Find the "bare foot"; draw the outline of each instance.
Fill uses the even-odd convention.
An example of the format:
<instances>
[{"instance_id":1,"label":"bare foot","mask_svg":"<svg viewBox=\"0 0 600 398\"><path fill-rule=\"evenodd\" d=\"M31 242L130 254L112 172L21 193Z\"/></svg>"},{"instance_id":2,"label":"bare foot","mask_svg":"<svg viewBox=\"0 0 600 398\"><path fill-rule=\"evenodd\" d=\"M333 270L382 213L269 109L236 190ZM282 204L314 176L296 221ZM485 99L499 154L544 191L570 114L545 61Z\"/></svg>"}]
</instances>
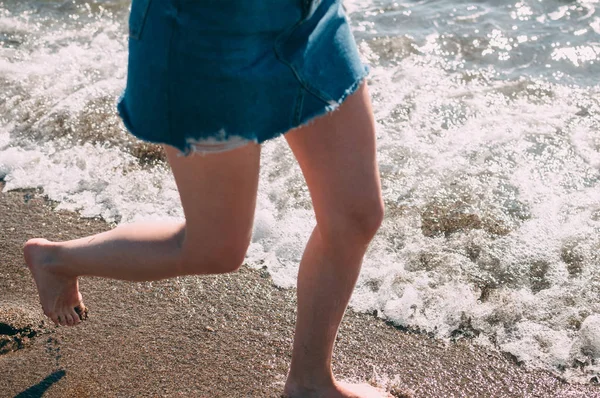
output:
<instances>
[{"instance_id":1,"label":"bare foot","mask_svg":"<svg viewBox=\"0 0 600 398\"><path fill-rule=\"evenodd\" d=\"M36 284L44 313L57 325L68 326L73 326L78 324L87 317L87 310L83 304L81 294L79 293L77 277L64 275L57 271L52 242L44 239L31 239L25 244L24 255L26 263L31 272Z\"/></svg>"},{"instance_id":2,"label":"bare foot","mask_svg":"<svg viewBox=\"0 0 600 398\"><path fill-rule=\"evenodd\" d=\"M381 388L377 388L367 383L359 384L354 384L339 382L337 382L332 386L325 388L304 388L296 386L292 387L292 384L288 382L284 390L284 398L295 398L299 397L306 398L393 398L393 396Z\"/></svg>"}]
</instances>

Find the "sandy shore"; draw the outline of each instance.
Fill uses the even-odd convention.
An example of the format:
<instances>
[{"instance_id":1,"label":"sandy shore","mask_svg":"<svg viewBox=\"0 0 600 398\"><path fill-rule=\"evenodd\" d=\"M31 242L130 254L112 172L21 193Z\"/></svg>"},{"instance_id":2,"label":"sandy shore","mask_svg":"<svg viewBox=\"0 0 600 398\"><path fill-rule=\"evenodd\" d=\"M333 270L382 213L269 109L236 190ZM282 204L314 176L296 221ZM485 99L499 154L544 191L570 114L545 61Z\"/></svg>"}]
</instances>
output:
<instances>
[{"instance_id":1,"label":"sandy shore","mask_svg":"<svg viewBox=\"0 0 600 398\"><path fill-rule=\"evenodd\" d=\"M58 240L79 237L105 230L110 226L99 220L82 219L73 213L54 211L39 192L0 192L0 397L166 397L279 397L289 362L295 315L295 292L276 288L266 273L245 267L237 273L218 277L185 278L157 283L126 283L85 277L81 282L81 289L90 311L90 319L78 328L56 328L43 320L34 285L22 261L21 246L28 238L40 236ZM503 355L465 342L446 343L421 335L403 332L369 315L348 311L340 331L335 356L335 372L343 379L371 380L399 389L411 390L415 397L600 397L600 387L593 385L570 385L545 372L526 369Z\"/></svg>"}]
</instances>

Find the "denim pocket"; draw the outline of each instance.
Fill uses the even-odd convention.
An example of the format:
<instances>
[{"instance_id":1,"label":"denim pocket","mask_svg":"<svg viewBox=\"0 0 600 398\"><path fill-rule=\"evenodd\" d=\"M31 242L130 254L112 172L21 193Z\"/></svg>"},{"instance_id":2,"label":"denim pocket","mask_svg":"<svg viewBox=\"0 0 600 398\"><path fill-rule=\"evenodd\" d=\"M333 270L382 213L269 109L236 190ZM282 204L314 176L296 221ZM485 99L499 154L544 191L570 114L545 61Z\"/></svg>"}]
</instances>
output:
<instances>
[{"instance_id":1,"label":"denim pocket","mask_svg":"<svg viewBox=\"0 0 600 398\"><path fill-rule=\"evenodd\" d=\"M303 87L310 93L331 106L335 106L341 98L345 95L347 88L363 77L366 71L362 64L340 0L303 0L303 18L279 36L275 44L275 52L278 59L289 67Z\"/></svg>"},{"instance_id":2,"label":"denim pocket","mask_svg":"<svg viewBox=\"0 0 600 398\"><path fill-rule=\"evenodd\" d=\"M129 34L130 38L136 39L140 39L146 20L147 13L150 6L151 0L133 0L132 2L129 20Z\"/></svg>"},{"instance_id":3,"label":"denim pocket","mask_svg":"<svg viewBox=\"0 0 600 398\"><path fill-rule=\"evenodd\" d=\"M302 14L301 19L294 25L279 35L275 43L274 49L278 59L290 68L302 86L309 92L316 96L323 101L327 103L331 102L331 96L321 90L312 73L308 70L306 63L311 63L324 55L322 54L315 54L314 47L315 42L311 35L323 15L315 15L321 0L301 0Z\"/></svg>"}]
</instances>

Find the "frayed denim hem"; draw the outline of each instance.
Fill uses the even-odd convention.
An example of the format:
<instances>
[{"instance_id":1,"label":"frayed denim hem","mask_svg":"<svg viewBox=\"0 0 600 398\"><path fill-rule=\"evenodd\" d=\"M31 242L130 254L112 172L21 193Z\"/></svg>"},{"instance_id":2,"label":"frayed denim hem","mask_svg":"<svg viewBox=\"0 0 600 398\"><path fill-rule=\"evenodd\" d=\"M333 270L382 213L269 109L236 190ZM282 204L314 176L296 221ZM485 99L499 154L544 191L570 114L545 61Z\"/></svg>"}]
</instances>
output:
<instances>
[{"instance_id":1,"label":"frayed denim hem","mask_svg":"<svg viewBox=\"0 0 600 398\"><path fill-rule=\"evenodd\" d=\"M128 131L139 139L148 142L159 144L164 144L172 146L179 150L179 156L188 156L195 153L202 154L220 153L236 149L251 143L261 144L267 141L281 136L290 131L309 125L319 118L325 116L339 108L347 98L356 92L368 76L369 72L369 67L365 64L363 74L357 78L355 82L345 90L342 96L336 101L331 101L320 110L311 114L307 114L296 123L291 123L290 127L284 130L275 133L271 135L266 139L260 140L256 134L246 132L235 134L227 133L225 129L221 129L217 134L209 134L208 138L196 138L192 136L186 137L184 145L179 145L173 142L169 142L165 140L155 140L139 134L134 128L132 124L122 95L119 99L117 106L118 113ZM307 91L305 95L314 95Z\"/></svg>"},{"instance_id":2,"label":"frayed denim hem","mask_svg":"<svg viewBox=\"0 0 600 398\"><path fill-rule=\"evenodd\" d=\"M333 102L329 104L326 108L327 113L335 110L351 95L355 93L362 84L368 75L370 70L369 66L365 65L363 74L347 89L344 92L341 98L337 102Z\"/></svg>"}]
</instances>

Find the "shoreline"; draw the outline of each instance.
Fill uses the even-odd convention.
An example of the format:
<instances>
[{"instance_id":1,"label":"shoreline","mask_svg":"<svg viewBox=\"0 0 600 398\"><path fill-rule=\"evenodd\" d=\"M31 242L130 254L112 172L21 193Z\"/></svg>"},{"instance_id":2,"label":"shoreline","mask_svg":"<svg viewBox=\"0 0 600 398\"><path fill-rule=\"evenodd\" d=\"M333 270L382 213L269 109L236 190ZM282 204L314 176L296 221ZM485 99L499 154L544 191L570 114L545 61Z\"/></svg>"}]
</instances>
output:
<instances>
[{"instance_id":1,"label":"shoreline","mask_svg":"<svg viewBox=\"0 0 600 398\"><path fill-rule=\"evenodd\" d=\"M81 290L91 318L76 328L56 328L43 319L34 284L22 262L21 247L27 239L41 236L56 240L72 239L106 230L111 226L100 220L82 218L74 213L54 210L42 194L34 190L2 192L3 185L0 180L0 347L12 347L8 353L0 354L0 397L28 396L62 397L163 396L242 397L278 397L282 390L290 358L295 316L295 290L284 290L274 286L267 272L245 266L236 273L218 276L190 277L151 283L131 283L95 278L81 278ZM501 353L462 341L449 343L423 335L402 331L373 316L348 310L340 328L334 356L334 372L341 380L372 380L400 391L412 391L414 397L600 397L600 386L569 384L546 372L518 365Z\"/></svg>"}]
</instances>

